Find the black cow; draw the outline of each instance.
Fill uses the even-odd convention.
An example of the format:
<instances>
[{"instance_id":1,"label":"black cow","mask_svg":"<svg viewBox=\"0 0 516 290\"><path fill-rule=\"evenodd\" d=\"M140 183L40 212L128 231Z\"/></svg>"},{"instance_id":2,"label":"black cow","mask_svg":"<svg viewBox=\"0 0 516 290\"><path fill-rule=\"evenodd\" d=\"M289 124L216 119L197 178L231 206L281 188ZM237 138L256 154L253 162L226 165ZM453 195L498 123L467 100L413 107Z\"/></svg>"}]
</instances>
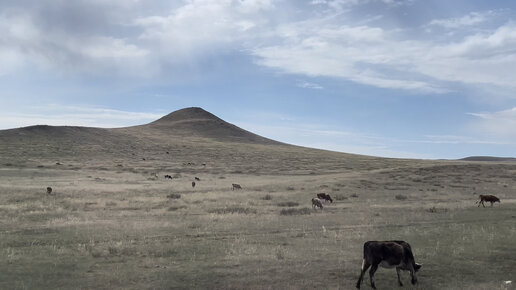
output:
<instances>
[{"instance_id":1,"label":"black cow","mask_svg":"<svg viewBox=\"0 0 516 290\"><path fill-rule=\"evenodd\" d=\"M52 194L52 188L51 187L47 187L47 194Z\"/></svg>"},{"instance_id":2,"label":"black cow","mask_svg":"<svg viewBox=\"0 0 516 290\"><path fill-rule=\"evenodd\" d=\"M192 184L192 188L194 188L196 184L193 180Z\"/></svg>"},{"instance_id":3,"label":"black cow","mask_svg":"<svg viewBox=\"0 0 516 290\"><path fill-rule=\"evenodd\" d=\"M360 288L364 273L371 266L369 273L371 286L374 290L376 288L373 277L379 266L386 268L396 268L398 279L399 286L403 286L400 277L400 270L406 270L410 271L412 284L416 284L417 282L416 272L421 268L420 264L415 263L414 257L410 246L407 242L401 241L369 241L364 243L363 254L363 261L360 275L356 285L357 288Z\"/></svg>"},{"instance_id":4,"label":"black cow","mask_svg":"<svg viewBox=\"0 0 516 290\"><path fill-rule=\"evenodd\" d=\"M478 207L482 204L484 208L485 206L484 202L490 202L492 207L495 202L499 202L500 204L500 199L493 195L479 195L479 199L481 199L475 203L478 203Z\"/></svg>"},{"instance_id":5,"label":"black cow","mask_svg":"<svg viewBox=\"0 0 516 290\"><path fill-rule=\"evenodd\" d=\"M325 193L319 193L318 192L317 197L322 200L329 201L331 204L333 201L330 195Z\"/></svg>"},{"instance_id":6,"label":"black cow","mask_svg":"<svg viewBox=\"0 0 516 290\"><path fill-rule=\"evenodd\" d=\"M193 178L197 181L200 181L200 178L198 177Z\"/></svg>"}]
</instances>

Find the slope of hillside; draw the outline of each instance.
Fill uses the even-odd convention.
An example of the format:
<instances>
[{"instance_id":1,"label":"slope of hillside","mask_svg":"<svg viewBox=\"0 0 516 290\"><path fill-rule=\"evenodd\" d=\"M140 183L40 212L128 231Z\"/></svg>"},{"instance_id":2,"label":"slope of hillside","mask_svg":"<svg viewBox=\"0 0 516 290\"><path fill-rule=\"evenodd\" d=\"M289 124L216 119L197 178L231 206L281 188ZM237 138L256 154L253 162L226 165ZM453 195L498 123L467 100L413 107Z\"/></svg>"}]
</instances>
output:
<instances>
[{"instance_id":1,"label":"slope of hillside","mask_svg":"<svg viewBox=\"0 0 516 290\"><path fill-rule=\"evenodd\" d=\"M134 130L143 127L143 129L159 131L154 133L159 135L159 132L170 135L185 137L203 137L225 142L244 142L258 144L280 144L279 142L260 136L233 125L202 109L203 108L193 107L179 110L171 113L157 120L146 125L130 128Z\"/></svg>"},{"instance_id":2,"label":"slope of hillside","mask_svg":"<svg viewBox=\"0 0 516 290\"><path fill-rule=\"evenodd\" d=\"M503 157L483 156L471 156L469 157L468 157L460 159L460 160L465 161L476 161L495 162L512 162L516 161L516 158L508 157Z\"/></svg>"},{"instance_id":3,"label":"slope of hillside","mask_svg":"<svg viewBox=\"0 0 516 290\"><path fill-rule=\"evenodd\" d=\"M49 126L41 125L0 131L0 164L31 167L42 166L54 166L57 162L74 168L78 167L85 168L129 167L144 171L151 166L161 166L169 168L180 168L185 164L208 164L211 170L219 172L232 172L247 171L259 174L285 172L296 174L307 174L316 172L331 172L344 169L359 168L380 169L385 162L403 163L403 160L392 160L306 148L285 144L259 136L231 124L200 108L187 108L172 113L148 124L130 127L109 129L65 126Z\"/></svg>"}]
</instances>

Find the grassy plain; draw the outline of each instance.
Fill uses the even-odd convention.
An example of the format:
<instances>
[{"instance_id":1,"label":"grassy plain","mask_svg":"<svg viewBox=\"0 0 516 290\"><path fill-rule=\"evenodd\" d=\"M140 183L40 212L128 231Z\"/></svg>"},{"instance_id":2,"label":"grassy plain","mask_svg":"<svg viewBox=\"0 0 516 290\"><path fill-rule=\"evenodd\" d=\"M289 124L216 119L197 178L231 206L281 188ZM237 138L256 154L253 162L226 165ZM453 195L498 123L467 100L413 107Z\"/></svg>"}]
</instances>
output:
<instances>
[{"instance_id":1,"label":"grassy plain","mask_svg":"<svg viewBox=\"0 0 516 290\"><path fill-rule=\"evenodd\" d=\"M98 131L77 133L62 132L50 140L39 133L0 134L0 289L353 289L360 270L363 243L368 240L403 239L412 245L417 262L423 263L417 286L411 287L408 272L403 275L404 289L514 289L516 272L516 163L407 160L366 157L283 145L228 142L201 137L181 138L155 134L148 128L140 127L130 136L122 129L104 136ZM379 289L398 289L394 269L378 269L376 283ZM311 209L310 199L318 192L327 192L336 200L321 211ZM493 207L479 208L474 204L479 194L499 195L502 202ZM231 190L231 183L241 183L243 190ZM54 195L46 195L46 186L54 188ZM194 189L191 184L195 177L200 177ZM366 278L362 289L371 289ZM171 180L163 178L166 173L175 177ZM99 146L95 144L110 141L109 145Z\"/></svg>"}]
</instances>

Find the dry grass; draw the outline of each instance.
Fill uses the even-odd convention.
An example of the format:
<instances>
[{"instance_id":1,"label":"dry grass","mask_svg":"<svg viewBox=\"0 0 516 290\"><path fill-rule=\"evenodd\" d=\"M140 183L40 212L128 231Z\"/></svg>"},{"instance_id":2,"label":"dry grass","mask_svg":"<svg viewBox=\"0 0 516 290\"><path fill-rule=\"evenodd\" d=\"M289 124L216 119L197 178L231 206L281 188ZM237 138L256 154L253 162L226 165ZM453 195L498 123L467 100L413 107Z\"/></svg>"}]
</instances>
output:
<instances>
[{"instance_id":1,"label":"dry grass","mask_svg":"<svg viewBox=\"0 0 516 290\"><path fill-rule=\"evenodd\" d=\"M98 145L94 138L105 138L96 130L91 137L61 138L57 135L52 143L40 135L29 137L15 135L0 147L0 289L352 289L359 274L363 243L368 240L402 239L411 243L417 261L424 265L419 275L420 284L413 289L505 289L502 282L516 279L516 202L514 194L516 187L516 164L383 159L292 147L215 141L199 137L160 135L144 129L133 134L121 130ZM375 274L379 289L397 289L395 270L381 269ZM336 201L320 210L312 210L310 200L322 188L334 197ZM478 208L474 203L480 193L495 193L503 202L492 207ZM244 190L231 190L231 183L245 184ZM196 175L202 179L193 190L190 183ZM410 289L408 274L402 274L406 289ZM46 195L46 186L54 188L55 195ZM165 173L174 176L173 180L163 179ZM367 280L362 288L370 289Z\"/></svg>"}]
</instances>

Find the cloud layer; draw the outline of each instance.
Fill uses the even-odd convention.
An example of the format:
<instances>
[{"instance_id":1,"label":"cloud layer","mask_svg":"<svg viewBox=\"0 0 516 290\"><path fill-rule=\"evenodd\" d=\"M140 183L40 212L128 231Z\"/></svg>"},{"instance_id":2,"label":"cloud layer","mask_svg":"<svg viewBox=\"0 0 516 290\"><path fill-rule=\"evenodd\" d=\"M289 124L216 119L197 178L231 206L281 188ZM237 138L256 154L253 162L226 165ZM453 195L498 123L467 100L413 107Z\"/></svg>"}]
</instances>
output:
<instances>
[{"instance_id":1,"label":"cloud layer","mask_svg":"<svg viewBox=\"0 0 516 290\"><path fill-rule=\"evenodd\" d=\"M420 93L441 93L454 91L453 83L475 86L479 85L514 88L513 76L516 72L516 26L510 19L500 25L470 29L486 23L499 14L491 10L483 12L471 12L461 17L430 19L420 27L382 27L382 15L368 15L372 21L360 24L353 20L351 13L356 6L377 5L396 11L415 1L375 0L353 0L313 1L308 5L293 1L253 0L192 0L150 5L147 1L96 1L55 2L51 1L22 1L17 4L5 4L0 15L0 60L2 64L0 75L5 75L18 69L28 67L64 73L100 75L125 75L141 77L156 77L170 70L176 73L205 59L236 53L253 55L256 64L289 74L336 78L379 88L388 88ZM449 38L437 33L431 27L447 28ZM299 12L289 17L285 9Z\"/></svg>"}]
</instances>

